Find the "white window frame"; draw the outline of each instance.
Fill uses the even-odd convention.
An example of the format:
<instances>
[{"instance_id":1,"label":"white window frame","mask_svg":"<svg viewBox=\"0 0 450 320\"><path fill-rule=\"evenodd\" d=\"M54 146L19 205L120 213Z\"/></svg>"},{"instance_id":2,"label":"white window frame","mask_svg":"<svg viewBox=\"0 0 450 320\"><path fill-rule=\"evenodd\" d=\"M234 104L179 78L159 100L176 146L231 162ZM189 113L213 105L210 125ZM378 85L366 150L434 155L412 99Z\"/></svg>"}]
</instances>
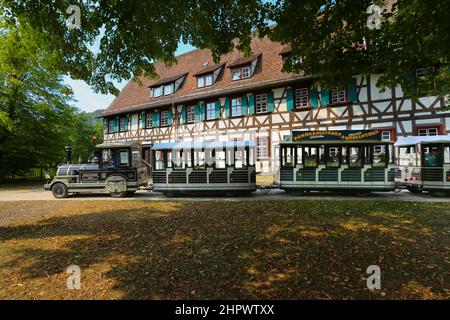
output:
<instances>
[{"instance_id":1,"label":"white window frame","mask_svg":"<svg viewBox=\"0 0 450 320\"><path fill-rule=\"evenodd\" d=\"M122 117L120 118L119 119L119 130L120 132L127 131L126 124L126 117Z\"/></svg>"},{"instance_id":2,"label":"white window frame","mask_svg":"<svg viewBox=\"0 0 450 320\"><path fill-rule=\"evenodd\" d=\"M213 83L213 74L205 74L207 75L198 76L197 79L197 88L201 88L211 86Z\"/></svg>"},{"instance_id":3,"label":"white window frame","mask_svg":"<svg viewBox=\"0 0 450 320\"><path fill-rule=\"evenodd\" d=\"M164 94L165 96L170 95L174 93L174 85L175 84L172 83L164 85ZM170 90L168 90L166 89L170 88Z\"/></svg>"},{"instance_id":4,"label":"white window frame","mask_svg":"<svg viewBox=\"0 0 450 320\"><path fill-rule=\"evenodd\" d=\"M240 97L236 98L232 98L231 101L231 116L234 117L242 116L242 98ZM239 110L239 114L236 114L236 111Z\"/></svg>"},{"instance_id":5,"label":"white window frame","mask_svg":"<svg viewBox=\"0 0 450 320\"><path fill-rule=\"evenodd\" d=\"M168 121L168 117L169 111L167 110L162 110L160 113L160 125L161 127L166 126L168 126L169 125Z\"/></svg>"},{"instance_id":6,"label":"white window frame","mask_svg":"<svg viewBox=\"0 0 450 320\"><path fill-rule=\"evenodd\" d=\"M163 95L163 90L162 86L160 86L152 88L152 96L155 97L159 97Z\"/></svg>"},{"instance_id":7,"label":"white window frame","mask_svg":"<svg viewBox=\"0 0 450 320\"><path fill-rule=\"evenodd\" d=\"M214 120L215 118L215 102L208 102L207 104L206 102L205 111L206 112L205 119L208 120Z\"/></svg>"},{"instance_id":8,"label":"white window frame","mask_svg":"<svg viewBox=\"0 0 450 320\"><path fill-rule=\"evenodd\" d=\"M231 70L232 76L232 81L235 81L244 79L251 78L252 74L250 65L245 65L243 66L234 68ZM244 72L245 69L245 74Z\"/></svg>"},{"instance_id":9,"label":"white window frame","mask_svg":"<svg viewBox=\"0 0 450 320\"><path fill-rule=\"evenodd\" d=\"M309 88L305 87L301 88L296 88L295 91L295 108L300 109L310 108L309 93Z\"/></svg>"},{"instance_id":10,"label":"white window frame","mask_svg":"<svg viewBox=\"0 0 450 320\"><path fill-rule=\"evenodd\" d=\"M330 99L331 104L335 104L348 102L347 101L347 94L345 89L341 89L343 90L332 90L330 94Z\"/></svg>"},{"instance_id":11,"label":"white window frame","mask_svg":"<svg viewBox=\"0 0 450 320\"><path fill-rule=\"evenodd\" d=\"M419 128L417 132L418 132L418 136L434 136L439 135L439 128L437 127L429 127L427 128Z\"/></svg>"},{"instance_id":12,"label":"white window frame","mask_svg":"<svg viewBox=\"0 0 450 320\"><path fill-rule=\"evenodd\" d=\"M186 121L187 123L191 123L195 122L195 106L187 106L186 109Z\"/></svg>"},{"instance_id":13,"label":"white window frame","mask_svg":"<svg viewBox=\"0 0 450 320\"><path fill-rule=\"evenodd\" d=\"M257 160L265 160L269 159L269 138L267 137L257 137L256 156Z\"/></svg>"},{"instance_id":14,"label":"white window frame","mask_svg":"<svg viewBox=\"0 0 450 320\"><path fill-rule=\"evenodd\" d=\"M268 95L266 94L258 94L256 95L255 96L255 110L257 114L263 113L267 113L268 111Z\"/></svg>"},{"instance_id":15,"label":"white window frame","mask_svg":"<svg viewBox=\"0 0 450 320\"><path fill-rule=\"evenodd\" d=\"M152 126L152 113L146 113L145 129L146 128L151 128Z\"/></svg>"},{"instance_id":16,"label":"white window frame","mask_svg":"<svg viewBox=\"0 0 450 320\"><path fill-rule=\"evenodd\" d=\"M381 141L391 141L392 137L391 136L391 130L382 130L381 133ZM383 136L387 133L388 134L388 138L387 139Z\"/></svg>"}]
</instances>

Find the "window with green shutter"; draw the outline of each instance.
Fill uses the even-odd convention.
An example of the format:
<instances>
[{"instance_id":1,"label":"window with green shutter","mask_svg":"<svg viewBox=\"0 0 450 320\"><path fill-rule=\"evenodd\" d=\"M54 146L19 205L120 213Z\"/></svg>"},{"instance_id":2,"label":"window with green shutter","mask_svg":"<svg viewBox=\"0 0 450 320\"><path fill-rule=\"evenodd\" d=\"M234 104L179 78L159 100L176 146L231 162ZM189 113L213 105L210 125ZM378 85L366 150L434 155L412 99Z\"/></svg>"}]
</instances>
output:
<instances>
[{"instance_id":1,"label":"window with green shutter","mask_svg":"<svg viewBox=\"0 0 450 320\"><path fill-rule=\"evenodd\" d=\"M159 118L159 112L154 111L152 114L152 127L154 128L159 127L160 123Z\"/></svg>"},{"instance_id":2,"label":"window with green shutter","mask_svg":"<svg viewBox=\"0 0 450 320\"><path fill-rule=\"evenodd\" d=\"M198 102L195 106L195 122L199 122L200 120L200 106Z\"/></svg>"},{"instance_id":3,"label":"window with green shutter","mask_svg":"<svg viewBox=\"0 0 450 320\"><path fill-rule=\"evenodd\" d=\"M354 77L349 85L348 90L348 100L351 102L357 102L357 97L358 99L357 92L357 87L356 80Z\"/></svg>"},{"instance_id":4,"label":"window with green shutter","mask_svg":"<svg viewBox=\"0 0 450 320\"><path fill-rule=\"evenodd\" d=\"M248 106L247 97L245 94L241 99L241 103L242 115L247 115L248 113Z\"/></svg>"},{"instance_id":5,"label":"window with green shutter","mask_svg":"<svg viewBox=\"0 0 450 320\"><path fill-rule=\"evenodd\" d=\"M249 96L248 113L249 115L253 115L255 112L255 97L253 94Z\"/></svg>"},{"instance_id":6,"label":"window with green shutter","mask_svg":"<svg viewBox=\"0 0 450 320\"><path fill-rule=\"evenodd\" d=\"M221 107L220 100L216 100L218 101L215 101L215 117L216 119L220 119L220 111Z\"/></svg>"},{"instance_id":7,"label":"window with green shutter","mask_svg":"<svg viewBox=\"0 0 450 320\"><path fill-rule=\"evenodd\" d=\"M311 87L310 92L310 104L312 108L318 108L318 92L316 88L315 87Z\"/></svg>"},{"instance_id":8,"label":"window with green shutter","mask_svg":"<svg viewBox=\"0 0 450 320\"><path fill-rule=\"evenodd\" d=\"M141 122L140 124L141 128L145 128L146 126L146 114L147 113L143 112L141 114Z\"/></svg>"},{"instance_id":9,"label":"window with green shutter","mask_svg":"<svg viewBox=\"0 0 450 320\"><path fill-rule=\"evenodd\" d=\"M186 106L182 106L181 111L181 123L184 124L187 122L187 108Z\"/></svg>"},{"instance_id":10,"label":"window with green shutter","mask_svg":"<svg viewBox=\"0 0 450 320\"><path fill-rule=\"evenodd\" d=\"M323 88L322 87L320 96L321 106L325 107L329 105L329 91L327 89Z\"/></svg>"},{"instance_id":11,"label":"window with green shutter","mask_svg":"<svg viewBox=\"0 0 450 320\"><path fill-rule=\"evenodd\" d=\"M225 117L228 118L229 118L231 113L230 112L230 98L228 97L226 97L225 102L224 108L225 110Z\"/></svg>"},{"instance_id":12,"label":"window with green shutter","mask_svg":"<svg viewBox=\"0 0 450 320\"><path fill-rule=\"evenodd\" d=\"M287 89L286 96L287 110L291 111L294 110L294 91L291 87L290 89Z\"/></svg>"},{"instance_id":13,"label":"window with green shutter","mask_svg":"<svg viewBox=\"0 0 450 320\"><path fill-rule=\"evenodd\" d=\"M273 112L274 110L274 95L272 91L269 91L267 95L268 103L267 101L268 105L268 112Z\"/></svg>"}]
</instances>

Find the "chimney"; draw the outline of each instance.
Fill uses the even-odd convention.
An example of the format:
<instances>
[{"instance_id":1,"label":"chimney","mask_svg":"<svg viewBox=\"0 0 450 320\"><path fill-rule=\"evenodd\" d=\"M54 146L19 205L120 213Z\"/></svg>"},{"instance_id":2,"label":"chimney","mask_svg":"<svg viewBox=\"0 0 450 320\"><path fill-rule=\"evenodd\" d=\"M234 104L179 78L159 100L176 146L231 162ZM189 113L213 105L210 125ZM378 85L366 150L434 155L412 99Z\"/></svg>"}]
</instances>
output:
<instances>
[{"instance_id":1,"label":"chimney","mask_svg":"<svg viewBox=\"0 0 450 320\"><path fill-rule=\"evenodd\" d=\"M65 148L66 154L67 164L71 164L72 158L72 147L70 146L66 146Z\"/></svg>"}]
</instances>

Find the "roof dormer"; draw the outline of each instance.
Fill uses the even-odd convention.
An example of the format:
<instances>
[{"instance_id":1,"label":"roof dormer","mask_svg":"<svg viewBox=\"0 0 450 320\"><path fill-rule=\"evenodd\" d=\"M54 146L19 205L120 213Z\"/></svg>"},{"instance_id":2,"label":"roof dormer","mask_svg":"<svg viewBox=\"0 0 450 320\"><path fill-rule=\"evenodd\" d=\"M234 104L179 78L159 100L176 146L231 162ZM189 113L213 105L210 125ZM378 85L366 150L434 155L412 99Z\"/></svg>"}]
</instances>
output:
<instances>
[{"instance_id":1,"label":"roof dormer","mask_svg":"<svg viewBox=\"0 0 450 320\"><path fill-rule=\"evenodd\" d=\"M184 73L182 74L168 77L160 79L149 86L150 90L150 96L154 98L170 95L174 93L180 88L184 81L188 73Z\"/></svg>"},{"instance_id":2,"label":"roof dormer","mask_svg":"<svg viewBox=\"0 0 450 320\"><path fill-rule=\"evenodd\" d=\"M217 64L209 66L205 65L205 67L201 70L194 74L194 75L197 79L197 88L201 88L211 86L215 83L221 72L225 63L221 63L223 64Z\"/></svg>"},{"instance_id":3,"label":"roof dormer","mask_svg":"<svg viewBox=\"0 0 450 320\"><path fill-rule=\"evenodd\" d=\"M242 80L243 79L250 78L254 75L259 58L262 54L256 54L258 55L253 55L249 57L247 57L241 58L235 61L228 66L230 68L231 72L231 77L232 81Z\"/></svg>"}]
</instances>

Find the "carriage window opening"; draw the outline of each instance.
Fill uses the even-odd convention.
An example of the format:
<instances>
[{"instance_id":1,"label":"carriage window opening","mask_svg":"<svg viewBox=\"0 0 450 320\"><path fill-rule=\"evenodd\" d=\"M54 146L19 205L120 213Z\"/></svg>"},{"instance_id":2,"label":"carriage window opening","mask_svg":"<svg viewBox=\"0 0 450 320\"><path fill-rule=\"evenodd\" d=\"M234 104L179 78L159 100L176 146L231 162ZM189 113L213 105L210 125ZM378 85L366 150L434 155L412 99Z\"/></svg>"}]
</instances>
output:
<instances>
[{"instance_id":1,"label":"carriage window opening","mask_svg":"<svg viewBox=\"0 0 450 320\"><path fill-rule=\"evenodd\" d=\"M105 168L112 168L116 167L116 157L115 152L114 152L110 149L104 149L102 152L102 166Z\"/></svg>"},{"instance_id":2,"label":"carriage window opening","mask_svg":"<svg viewBox=\"0 0 450 320\"><path fill-rule=\"evenodd\" d=\"M386 158L386 145L378 145L373 147L374 148L373 153L373 166L376 167L385 167L387 163Z\"/></svg>"},{"instance_id":3,"label":"carriage window opening","mask_svg":"<svg viewBox=\"0 0 450 320\"><path fill-rule=\"evenodd\" d=\"M445 146L444 149L444 163L448 164L449 162L450 164L450 146Z\"/></svg>"},{"instance_id":4,"label":"carriage window opening","mask_svg":"<svg viewBox=\"0 0 450 320\"><path fill-rule=\"evenodd\" d=\"M215 150L213 149L206 149L205 152L205 158L206 166L210 166L210 167L214 165L215 159Z\"/></svg>"},{"instance_id":5,"label":"carriage window opening","mask_svg":"<svg viewBox=\"0 0 450 320\"><path fill-rule=\"evenodd\" d=\"M242 168L246 166L246 154L245 149L239 148L235 151L235 167L238 168Z\"/></svg>"},{"instance_id":6,"label":"carriage window opening","mask_svg":"<svg viewBox=\"0 0 450 320\"><path fill-rule=\"evenodd\" d=\"M205 152L203 151L194 151L194 168L197 169L204 169L205 167Z\"/></svg>"},{"instance_id":7,"label":"carriage window opening","mask_svg":"<svg viewBox=\"0 0 450 320\"><path fill-rule=\"evenodd\" d=\"M302 162L303 156L302 151L302 147L298 146L297 149L297 164L302 164L303 160Z\"/></svg>"},{"instance_id":8,"label":"carriage window opening","mask_svg":"<svg viewBox=\"0 0 450 320\"><path fill-rule=\"evenodd\" d=\"M155 151L155 169L158 170L163 170L165 169L164 156L164 151L158 150L159 151Z\"/></svg>"},{"instance_id":9,"label":"carriage window opening","mask_svg":"<svg viewBox=\"0 0 450 320\"><path fill-rule=\"evenodd\" d=\"M360 150L360 148L358 147L349 147L349 167L361 167L362 165Z\"/></svg>"},{"instance_id":10,"label":"carriage window opening","mask_svg":"<svg viewBox=\"0 0 450 320\"><path fill-rule=\"evenodd\" d=\"M222 150L216 150L215 153L215 167L218 168L223 169L221 168L226 168L226 152Z\"/></svg>"},{"instance_id":11,"label":"carriage window opening","mask_svg":"<svg viewBox=\"0 0 450 320\"><path fill-rule=\"evenodd\" d=\"M304 167L317 167L318 161L318 152L317 147L305 147L304 150Z\"/></svg>"},{"instance_id":12,"label":"carriage window opening","mask_svg":"<svg viewBox=\"0 0 450 320\"><path fill-rule=\"evenodd\" d=\"M255 159L255 154L256 152L254 148L250 148L248 151L249 163L248 161L249 165L254 165Z\"/></svg>"},{"instance_id":13,"label":"carriage window opening","mask_svg":"<svg viewBox=\"0 0 450 320\"><path fill-rule=\"evenodd\" d=\"M415 151L415 147L413 146L408 146L406 147L400 147L399 150L399 165L402 166L415 166L415 158L416 156Z\"/></svg>"},{"instance_id":14,"label":"carriage window opening","mask_svg":"<svg viewBox=\"0 0 450 320\"><path fill-rule=\"evenodd\" d=\"M346 164L348 163L347 152L347 147L342 147L341 150L341 164Z\"/></svg>"},{"instance_id":15,"label":"carriage window opening","mask_svg":"<svg viewBox=\"0 0 450 320\"><path fill-rule=\"evenodd\" d=\"M436 167L441 166L440 160L439 157L439 148L436 146L432 146L428 147L424 147L424 166L429 167Z\"/></svg>"},{"instance_id":16,"label":"carriage window opening","mask_svg":"<svg viewBox=\"0 0 450 320\"><path fill-rule=\"evenodd\" d=\"M167 168L171 168L173 167L172 156L172 152L168 151L166 153L167 160L166 158L166 166Z\"/></svg>"},{"instance_id":17,"label":"carriage window opening","mask_svg":"<svg viewBox=\"0 0 450 320\"><path fill-rule=\"evenodd\" d=\"M372 164L371 158L371 147L369 146L364 146L360 148L362 148L364 164Z\"/></svg>"},{"instance_id":18,"label":"carriage window opening","mask_svg":"<svg viewBox=\"0 0 450 320\"><path fill-rule=\"evenodd\" d=\"M129 151L125 149L121 149L119 152L120 156L119 157L119 166L128 166L130 165L129 152Z\"/></svg>"},{"instance_id":19,"label":"carriage window opening","mask_svg":"<svg viewBox=\"0 0 450 320\"><path fill-rule=\"evenodd\" d=\"M325 145L324 147L323 145L319 147L319 163L321 164L325 164L326 160L325 157L326 159L325 152Z\"/></svg>"},{"instance_id":20,"label":"carriage window opening","mask_svg":"<svg viewBox=\"0 0 450 320\"><path fill-rule=\"evenodd\" d=\"M294 163L294 148L290 147L286 147L288 148L284 148L283 161L283 165L286 166L292 166Z\"/></svg>"},{"instance_id":21,"label":"carriage window opening","mask_svg":"<svg viewBox=\"0 0 450 320\"><path fill-rule=\"evenodd\" d=\"M189 149L187 152L180 150L173 150L172 153L172 162L175 169L185 169L186 167L188 156L190 153Z\"/></svg>"},{"instance_id":22,"label":"carriage window opening","mask_svg":"<svg viewBox=\"0 0 450 320\"><path fill-rule=\"evenodd\" d=\"M329 167L339 167L339 148L337 147L329 147L328 150L327 161L326 165Z\"/></svg>"}]
</instances>

